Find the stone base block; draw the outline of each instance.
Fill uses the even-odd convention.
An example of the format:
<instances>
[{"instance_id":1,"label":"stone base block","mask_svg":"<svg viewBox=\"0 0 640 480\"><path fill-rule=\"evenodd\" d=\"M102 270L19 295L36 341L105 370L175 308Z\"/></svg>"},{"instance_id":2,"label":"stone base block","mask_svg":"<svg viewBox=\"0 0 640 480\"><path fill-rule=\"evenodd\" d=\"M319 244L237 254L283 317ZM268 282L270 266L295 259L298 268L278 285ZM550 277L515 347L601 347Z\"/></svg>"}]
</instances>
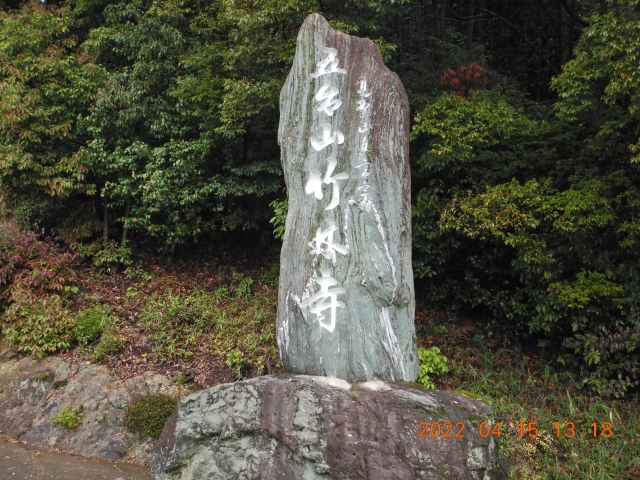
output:
<instances>
[{"instance_id":1,"label":"stone base block","mask_svg":"<svg viewBox=\"0 0 640 480\"><path fill-rule=\"evenodd\" d=\"M495 439L488 432L484 421L493 428L493 411L487 403L455 393L422 389L418 384L377 382L352 384L332 378L285 374L278 376L266 376L235 383L222 385L190 395L181 401L168 422L157 445L152 468L155 478L164 480L311 479L365 479L380 480L403 479L504 479L498 467Z\"/></svg>"}]
</instances>

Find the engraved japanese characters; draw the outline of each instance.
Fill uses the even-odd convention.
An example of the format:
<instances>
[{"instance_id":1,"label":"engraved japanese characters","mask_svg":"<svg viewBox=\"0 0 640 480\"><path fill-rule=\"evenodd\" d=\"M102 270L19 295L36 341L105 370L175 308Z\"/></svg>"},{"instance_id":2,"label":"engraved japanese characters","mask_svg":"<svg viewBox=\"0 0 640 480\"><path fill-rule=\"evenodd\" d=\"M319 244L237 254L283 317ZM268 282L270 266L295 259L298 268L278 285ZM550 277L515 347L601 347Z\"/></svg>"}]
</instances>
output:
<instances>
[{"instance_id":1,"label":"engraved japanese characters","mask_svg":"<svg viewBox=\"0 0 640 480\"><path fill-rule=\"evenodd\" d=\"M414 326L414 298L411 254L410 181L408 159L409 109L405 92L397 76L384 67L378 48L371 41L343 34L331 28L319 14L308 16L299 32L294 63L281 92L279 138L289 201L289 208L281 257L277 336L282 360L288 372L336 377L352 382L375 380L415 381L418 367Z\"/></svg>"}]
</instances>

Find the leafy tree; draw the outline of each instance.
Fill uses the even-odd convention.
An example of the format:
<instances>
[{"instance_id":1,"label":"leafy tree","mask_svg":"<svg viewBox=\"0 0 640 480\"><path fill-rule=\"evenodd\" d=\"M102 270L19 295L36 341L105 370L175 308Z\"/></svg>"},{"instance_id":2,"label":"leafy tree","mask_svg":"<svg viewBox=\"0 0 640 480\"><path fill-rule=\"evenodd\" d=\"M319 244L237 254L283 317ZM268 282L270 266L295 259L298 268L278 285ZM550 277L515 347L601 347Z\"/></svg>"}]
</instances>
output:
<instances>
[{"instance_id":1,"label":"leafy tree","mask_svg":"<svg viewBox=\"0 0 640 480\"><path fill-rule=\"evenodd\" d=\"M193 148L205 152L208 167L210 210L215 213L212 219L221 230L253 230L267 227L271 215L264 207L276 196L282 196L283 188L279 149L276 142L279 117L278 108L280 90L293 60L297 33L304 18L312 12L322 11L334 27L350 32L374 30L377 19L383 17L391 6L385 1L355 1L348 8L340 2L332 2L267 0L248 3L212 2L202 8L188 6L197 12L192 16L190 47L180 59L181 70L171 93L191 118L192 132L187 141ZM380 38L376 41L386 53L394 47Z\"/></svg>"},{"instance_id":2,"label":"leafy tree","mask_svg":"<svg viewBox=\"0 0 640 480\"><path fill-rule=\"evenodd\" d=\"M638 174L636 165L630 161L627 144L634 154L639 133L635 106L637 90L632 82L638 67L633 60L638 54L638 2L621 6L611 1L605 10L594 13L578 44L575 57L552 83L560 93L557 118L541 107L495 92L480 91L470 98L446 94L426 106L417 116L413 136L427 146L418 160L418 175L431 174L430 186L419 191L414 209L417 274L430 278L430 300L443 300L487 311L498 328L509 325L516 333L538 340L539 345L559 348L558 361L579 368L584 382L601 394L621 396L629 386L637 385L640 371L640 320L636 293L640 276L640 257L634 246L638 237Z\"/></svg>"},{"instance_id":3,"label":"leafy tree","mask_svg":"<svg viewBox=\"0 0 640 480\"><path fill-rule=\"evenodd\" d=\"M636 0L621 2L606 0L606 7L593 13L589 19L589 26L585 29L575 52L575 58L565 65L562 74L553 79L552 86L558 91L561 101L557 104L559 113L563 117L580 123L585 129L592 147L608 150L613 142L629 147L632 162L640 162L640 63L638 59L640 40L640 2Z\"/></svg>"},{"instance_id":4,"label":"leafy tree","mask_svg":"<svg viewBox=\"0 0 640 480\"><path fill-rule=\"evenodd\" d=\"M187 27L184 19L170 8L164 9L153 3L138 1L130 3L117 3L108 5L103 9L104 24L91 30L83 46L86 51L91 52L108 73L104 87L99 90L89 114L83 121L92 137L82 152L94 161L101 195L104 199L104 241L109 239L109 208L121 207L118 217L124 224L122 242L126 242L129 229L133 226L154 236L159 236L169 245L181 241L198 227L189 222L194 216L192 205L200 200L201 186L191 181L198 176L198 162L202 157L202 153L182 144L184 129L179 110L167 92L178 67L178 56L186 44L182 31Z\"/></svg>"},{"instance_id":5,"label":"leafy tree","mask_svg":"<svg viewBox=\"0 0 640 480\"><path fill-rule=\"evenodd\" d=\"M16 11L0 12L0 186L12 195L23 195L27 192L48 196L67 196L74 192L93 193L95 186L88 177L90 161L77 150L85 138L78 124L78 117L87 110L92 97L102 79L102 70L93 63L90 56L77 50L78 40L70 32L70 18L66 9L47 9L34 1Z\"/></svg>"}]
</instances>

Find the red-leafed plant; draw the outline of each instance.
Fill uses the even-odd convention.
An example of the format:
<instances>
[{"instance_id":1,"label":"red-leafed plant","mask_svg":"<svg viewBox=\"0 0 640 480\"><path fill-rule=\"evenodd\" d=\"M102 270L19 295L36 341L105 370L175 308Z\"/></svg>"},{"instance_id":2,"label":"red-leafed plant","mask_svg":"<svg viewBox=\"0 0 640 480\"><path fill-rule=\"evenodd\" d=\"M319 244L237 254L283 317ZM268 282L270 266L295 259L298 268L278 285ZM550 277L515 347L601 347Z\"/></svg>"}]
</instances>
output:
<instances>
[{"instance_id":1,"label":"red-leafed plant","mask_svg":"<svg viewBox=\"0 0 640 480\"><path fill-rule=\"evenodd\" d=\"M46 237L40 232L28 231L20 228L9 219L0 219L0 311L6 309L0 318L3 336L20 350L38 357L59 349L65 349L69 347L71 339L70 333L74 323L70 312L65 308L63 299L56 292L64 291L64 285L74 277L70 265L75 256L60 250L50 237Z\"/></svg>"},{"instance_id":2,"label":"red-leafed plant","mask_svg":"<svg viewBox=\"0 0 640 480\"><path fill-rule=\"evenodd\" d=\"M458 67L457 71L450 68L446 70L440 80L442 85L455 90L456 95L466 98L472 97L476 90L490 81L483 73L485 69L477 63L473 61L468 67L462 66Z\"/></svg>"},{"instance_id":3,"label":"red-leafed plant","mask_svg":"<svg viewBox=\"0 0 640 480\"><path fill-rule=\"evenodd\" d=\"M4 295L10 294L10 290L14 288L26 288L31 290L37 295L43 295L49 292L63 290L65 284L73 273L68 267L74 258L72 254L60 251L50 237L46 237L39 233L17 229L13 229L12 238L0 245L0 291Z\"/></svg>"}]
</instances>

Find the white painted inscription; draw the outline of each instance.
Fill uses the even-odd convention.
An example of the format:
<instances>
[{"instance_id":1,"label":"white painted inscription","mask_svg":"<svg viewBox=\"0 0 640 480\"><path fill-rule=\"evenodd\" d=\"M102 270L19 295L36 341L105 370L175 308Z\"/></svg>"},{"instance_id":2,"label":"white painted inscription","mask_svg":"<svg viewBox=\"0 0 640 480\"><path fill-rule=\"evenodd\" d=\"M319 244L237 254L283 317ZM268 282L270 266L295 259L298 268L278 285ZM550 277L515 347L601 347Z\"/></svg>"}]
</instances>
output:
<instances>
[{"instance_id":1,"label":"white painted inscription","mask_svg":"<svg viewBox=\"0 0 640 480\"><path fill-rule=\"evenodd\" d=\"M329 288L337 285L338 281L331 277L329 268L321 268L321 277L313 279L320 287L320 291L312 295L300 303L303 308L310 306L310 312L315 313L321 326L332 333L335 327L336 313L336 309L345 307L344 302L338 301L336 296L347 293L345 289L341 287ZM329 323L325 322L325 316L322 312L330 308L330 318Z\"/></svg>"},{"instance_id":2,"label":"white painted inscription","mask_svg":"<svg viewBox=\"0 0 640 480\"><path fill-rule=\"evenodd\" d=\"M330 227L323 231L322 228L318 227L315 238L307 244L312 248L312 254L317 255L322 255L326 258L333 261L335 264L335 253L336 251L344 255L348 255L348 247L333 242L333 233L338 229L334 221L326 218L325 221Z\"/></svg>"},{"instance_id":3,"label":"white painted inscription","mask_svg":"<svg viewBox=\"0 0 640 480\"><path fill-rule=\"evenodd\" d=\"M331 175L337 165L337 159L332 156L327 158L328 165L323 179L321 176L321 171L312 168L310 177L305 188L306 193L309 194L313 193L318 200L323 199L322 184L333 184L333 189L332 200L328 206L323 210L333 210L339 203L339 189L338 180L345 180L349 178L349 173L343 172L335 175Z\"/></svg>"},{"instance_id":4,"label":"white painted inscription","mask_svg":"<svg viewBox=\"0 0 640 480\"><path fill-rule=\"evenodd\" d=\"M310 307L309 313L315 313L321 327L332 333L335 329L337 308L345 308L344 302L338 300L338 295L345 294L346 290L338 285L338 281L332 277L330 268L320 268L321 277L312 277L313 281L320 286L320 291L311 295L300 303L302 308ZM346 74L347 70L339 68L338 50L334 48L324 48L326 57L316 64L317 71L309 75L316 79L322 78L323 82L313 98L319 103L315 110L331 117L342 105L342 99L336 98L340 92L331 82L331 74ZM324 175L317 169L312 169L304 191L309 195L313 194L316 200L323 200L324 196L322 188L324 184L332 186L332 198L323 211L329 212L340 205L340 187L338 181L349 179L349 173L344 172L333 175L339 161L332 155L326 159L327 163ZM343 255L348 255L349 251L347 246L334 242L333 235L339 229L331 218L325 216L324 222L329 228L318 227L315 236L308 244L311 248L311 255L322 256L336 265L336 252ZM318 136L311 136L310 141L312 148L318 152L333 144L340 145L344 143L344 134L339 130L334 131L330 123L324 121L321 125L322 133ZM330 310L330 319L326 321L324 310Z\"/></svg>"},{"instance_id":5,"label":"white painted inscription","mask_svg":"<svg viewBox=\"0 0 640 480\"><path fill-rule=\"evenodd\" d=\"M309 74L313 78L317 78L323 75L334 73L347 74L347 70L338 68L339 61L337 57L338 53L337 49L333 48L324 48L324 52L327 54L326 58L316 64L319 71Z\"/></svg>"},{"instance_id":6,"label":"white painted inscription","mask_svg":"<svg viewBox=\"0 0 640 480\"><path fill-rule=\"evenodd\" d=\"M344 135L339 129L332 133L332 128L330 123L323 123L321 126L323 130L322 137L312 136L311 139L311 144L313 148L317 151L321 151L328 146L333 143L342 144L344 141Z\"/></svg>"},{"instance_id":7,"label":"white painted inscription","mask_svg":"<svg viewBox=\"0 0 640 480\"><path fill-rule=\"evenodd\" d=\"M323 85L315 96L315 100L322 103L317 107L317 111L322 111L331 117L335 111L342 105L342 100L332 98L339 94L339 90L336 88L331 86L331 82L329 78L325 78Z\"/></svg>"}]
</instances>

